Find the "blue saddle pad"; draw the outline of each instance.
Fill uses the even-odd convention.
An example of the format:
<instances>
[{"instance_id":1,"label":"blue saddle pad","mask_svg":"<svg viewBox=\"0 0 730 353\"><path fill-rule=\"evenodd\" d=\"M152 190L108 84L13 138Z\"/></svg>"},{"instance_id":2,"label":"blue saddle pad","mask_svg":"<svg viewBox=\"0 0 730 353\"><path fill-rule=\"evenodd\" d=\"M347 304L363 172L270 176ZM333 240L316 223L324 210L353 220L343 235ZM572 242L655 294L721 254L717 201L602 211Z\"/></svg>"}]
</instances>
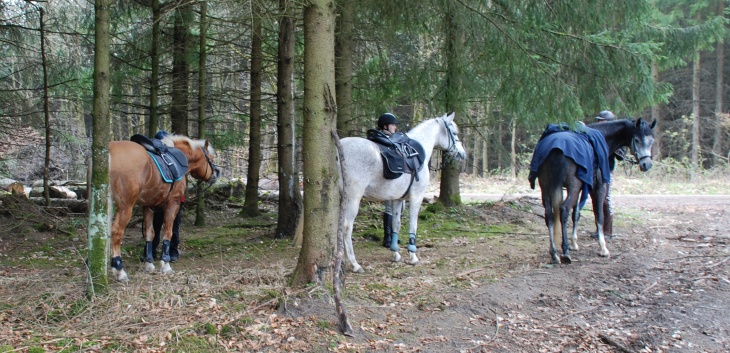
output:
<instances>
[{"instance_id":1,"label":"blue saddle pad","mask_svg":"<svg viewBox=\"0 0 730 353\"><path fill-rule=\"evenodd\" d=\"M142 145L155 163L162 178L167 183L172 183L183 178L187 172L188 166L188 162L186 157L182 151L176 148L167 146L158 139L150 139L143 135L135 134L129 139L132 141Z\"/></svg>"}]
</instances>

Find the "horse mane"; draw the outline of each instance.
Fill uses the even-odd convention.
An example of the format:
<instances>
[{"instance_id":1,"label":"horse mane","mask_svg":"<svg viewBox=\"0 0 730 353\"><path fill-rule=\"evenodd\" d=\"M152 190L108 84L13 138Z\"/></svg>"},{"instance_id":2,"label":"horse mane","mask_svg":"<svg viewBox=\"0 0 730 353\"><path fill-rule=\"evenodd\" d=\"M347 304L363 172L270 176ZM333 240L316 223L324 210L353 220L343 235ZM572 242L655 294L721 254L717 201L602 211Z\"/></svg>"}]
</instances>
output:
<instances>
[{"instance_id":1,"label":"horse mane","mask_svg":"<svg viewBox=\"0 0 730 353\"><path fill-rule=\"evenodd\" d=\"M435 121L435 120L439 118L429 118L429 119L422 121L417 124L408 132L413 132L417 133L421 130L425 128L425 126L427 126L429 122Z\"/></svg>"},{"instance_id":2,"label":"horse mane","mask_svg":"<svg viewBox=\"0 0 730 353\"><path fill-rule=\"evenodd\" d=\"M169 146L174 147L175 142L182 142L187 143L191 149L199 148L198 147L202 149L206 147L206 140L192 139L184 135L180 135L172 134L173 135L168 135L164 138L163 138L162 142ZM208 142L207 151L209 154L214 155L215 153L213 147Z\"/></svg>"}]
</instances>

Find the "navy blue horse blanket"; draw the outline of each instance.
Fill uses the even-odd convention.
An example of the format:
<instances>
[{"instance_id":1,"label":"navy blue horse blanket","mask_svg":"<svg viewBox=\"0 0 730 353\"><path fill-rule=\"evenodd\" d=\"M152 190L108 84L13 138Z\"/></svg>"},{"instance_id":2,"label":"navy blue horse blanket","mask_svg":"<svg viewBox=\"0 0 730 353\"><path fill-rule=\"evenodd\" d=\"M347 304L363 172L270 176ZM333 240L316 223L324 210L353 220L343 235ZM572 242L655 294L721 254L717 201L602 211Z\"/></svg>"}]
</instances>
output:
<instances>
[{"instance_id":1,"label":"navy blue horse blanket","mask_svg":"<svg viewBox=\"0 0 730 353\"><path fill-rule=\"evenodd\" d=\"M539 168L553 149L560 149L564 155L572 159L578 167L576 176L584 185L579 208L583 207L594 182L594 168L600 168L603 183L610 183L609 153L605 138L601 132L581 124L578 127L577 131L572 131L565 125L548 124L535 148L530 166L529 180L534 189L534 182Z\"/></svg>"}]
</instances>

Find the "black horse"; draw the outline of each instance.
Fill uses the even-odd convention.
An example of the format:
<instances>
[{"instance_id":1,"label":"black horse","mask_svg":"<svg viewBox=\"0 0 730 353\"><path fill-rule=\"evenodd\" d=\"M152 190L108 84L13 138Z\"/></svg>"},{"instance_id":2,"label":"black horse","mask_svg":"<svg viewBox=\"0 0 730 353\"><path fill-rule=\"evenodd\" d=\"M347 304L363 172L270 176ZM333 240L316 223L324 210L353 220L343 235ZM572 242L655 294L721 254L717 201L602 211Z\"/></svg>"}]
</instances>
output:
<instances>
[{"instance_id":1,"label":"black horse","mask_svg":"<svg viewBox=\"0 0 730 353\"><path fill-rule=\"evenodd\" d=\"M654 141L652 128L655 126L655 122L650 125L640 119L634 121L623 119L592 124L581 133L564 131L554 132L561 135L566 134L578 135L585 143L579 144L574 137L565 136L574 142L555 142L556 137L549 137L549 127L538 142L531 165L530 182L533 189L535 177L539 180L545 212L545 221L550 235L550 253L553 263L571 263L570 250L578 251L577 236L577 227L581 209L589 193L592 201L600 248L600 255L605 257L609 256L603 233L604 206L607 190L607 185L610 181L610 170L615 162L615 152L625 146L629 146L643 171L651 168L651 147ZM562 255L558 256L555 244L556 233L554 227L556 223L561 223L562 239ZM572 209L573 229L570 245L567 234L567 221ZM571 144L578 144L572 150L567 146ZM563 188L567 189L567 196L563 198ZM605 139L595 138L597 132Z\"/></svg>"}]
</instances>

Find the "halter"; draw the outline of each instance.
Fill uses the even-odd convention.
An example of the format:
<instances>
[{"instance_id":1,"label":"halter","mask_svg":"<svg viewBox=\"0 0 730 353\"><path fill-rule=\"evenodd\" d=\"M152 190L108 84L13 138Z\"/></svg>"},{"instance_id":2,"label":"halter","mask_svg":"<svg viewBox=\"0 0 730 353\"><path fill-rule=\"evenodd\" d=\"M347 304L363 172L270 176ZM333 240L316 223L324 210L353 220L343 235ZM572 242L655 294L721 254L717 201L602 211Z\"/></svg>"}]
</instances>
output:
<instances>
[{"instance_id":1,"label":"halter","mask_svg":"<svg viewBox=\"0 0 730 353\"><path fill-rule=\"evenodd\" d=\"M443 123L445 128L447 131L450 138L450 142L449 146L446 150L447 155L451 158L453 158L453 156L458 154L458 151L456 151L457 147L456 147L458 142L460 142L460 141L454 134L451 130L449 126L442 118L438 118L437 120Z\"/></svg>"}]
</instances>

